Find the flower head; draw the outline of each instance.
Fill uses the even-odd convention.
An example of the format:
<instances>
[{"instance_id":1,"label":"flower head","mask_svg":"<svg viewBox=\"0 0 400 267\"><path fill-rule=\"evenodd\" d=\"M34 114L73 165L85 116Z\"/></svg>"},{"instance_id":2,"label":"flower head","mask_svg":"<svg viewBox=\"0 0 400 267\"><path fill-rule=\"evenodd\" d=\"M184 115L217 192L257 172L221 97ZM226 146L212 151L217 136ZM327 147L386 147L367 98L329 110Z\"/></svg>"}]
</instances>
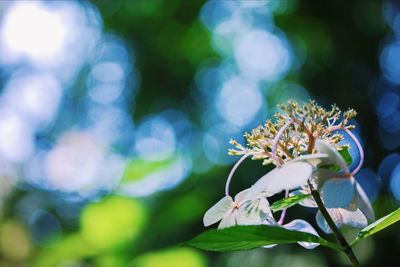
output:
<instances>
[{"instance_id":1,"label":"flower head","mask_svg":"<svg viewBox=\"0 0 400 267\"><path fill-rule=\"evenodd\" d=\"M370 202L365 192L351 174L347 165L343 159L334 147L328 143L321 140L316 140L316 148L320 155L327 155L323 157L312 156L317 154L312 154L302 159L314 164L316 167L330 164L334 164L340 168L337 170L333 170L321 168L317 168L313 176L313 181L316 188L320 193L324 204L336 225L339 227L346 225L357 228L362 228L366 226L369 220L374 221L374 213ZM331 232L321 213L318 211L316 218L318 225L327 233ZM317 207L316 203L312 199L308 199L299 204L309 207ZM309 194L309 189L306 184L300 191L293 192L292 195L299 194Z\"/></svg>"},{"instance_id":2,"label":"flower head","mask_svg":"<svg viewBox=\"0 0 400 267\"><path fill-rule=\"evenodd\" d=\"M265 165L270 163L277 164L282 164L301 155L313 153L314 143L316 139L324 140L333 145L339 150L347 146L338 145L343 140L343 136L335 132L338 130L353 129L354 125L349 125L349 120L356 116L356 113L352 108L342 113L337 106L333 105L329 111L317 105L314 101L310 101L302 105L293 100L279 106L283 112L274 114L275 120L267 120L264 125L261 125L244 135L247 143L246 147L234 140L231 140L231 144L235 145L235 149L230 149L229 153L232 155L241 155L245 153L250 153L253 159L261 159ZM277 140L275 139L280 131L288 122L292 122ZM274 155L275 153L278 160L274 162ZM276 153L273 152L273 146L276 146Z\"/></svg>"},{"instance_id":3,"label":"flower head","mask_svg":"<svg viewBox=\"0 0 400 267\"><path fill-rule=\"evenodd\" d=\"M347 225L358 228L366 226L369 220L374 220L373 210L367 196L362 188L355 179L354 174L362 167L363 153L361 145L350 131L354 126L349 125L349 120L355 116L356 112L351 109L343 113L334 105L329 111L317 105L313 101L300 105L293 100L280 107L283 112L275 114L275 121L267 120L265 124L254 129L244 135L247 142L246 147L233 139L231 143L236 147L228 152L232 155L242 155L229 174L226 185L226 196L219 201L207 211L204 217L204 225L207 226L220 221L219 228L223 228L238 225L268 224L318 235L314 228L307 222L303 220L294 220L289 223L283 224L287 209L283 209L278 223L273 216L267 198L284 191L286 196L300 194L312 195L315 200L308 198L303 199L299 204L310 207L316 207L328 210L324 214L328 220L331 216L330 224L333 228L333 222L337 227ZM234 199L229 195L229 186L234 173L241 163L248 157L263 160L263 164L273 163L276 167L256 181L252 186L236 195ZM350 170L339 151L349 147L338 143L343 140L343 136L336 131L346 131L355 142L360 153L360 162L354 170ZM316 215L317 224L325 232L332 231L319 210ZM299 242L305 248L314 248L318 244Z\"/></svg>"}]
</instances>

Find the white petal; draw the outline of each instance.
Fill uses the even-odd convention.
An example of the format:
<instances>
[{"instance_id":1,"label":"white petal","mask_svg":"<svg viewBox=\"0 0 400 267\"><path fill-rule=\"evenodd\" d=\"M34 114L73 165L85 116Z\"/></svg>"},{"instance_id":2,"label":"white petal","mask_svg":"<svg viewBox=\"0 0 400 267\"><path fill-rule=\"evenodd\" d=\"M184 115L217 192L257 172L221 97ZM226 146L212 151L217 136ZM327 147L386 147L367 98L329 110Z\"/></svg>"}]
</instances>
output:
<instances>
[{"instance_id":1,"label":"white petal","mask_svg":"<svg viewBox=\"0 0 400 267\"><path fill-rule=\"evenodd\" d=\"M287 224L283 225L283 227L290 230L294 230L308 233L319 237L319 236L316 230L307 222L303 220L297 219L296 219ZM320 245L318 243L304 242L298 242L300 245L307 249L312 249Z\"/></svg>"},{"instance_id":2,"label":"white petal","mask_svg":"<svg viewBox=\"0 0 400 267\"><path fill-rule=\"evenodd\" d=\"M357 203L359 208L366 216L370 221L375 221L375 217L373 209L368 197L367 196L365 192L362 188L358 182L356 182L357 199Z\"/></svg>"},{"instance_id":3,"label":"white petal","mask_svg":"<svg viewBox=\"0 0 400 267\"><path fill-rule=\"evenodd\" d=\"M233 201L232 197L228 196L226 196L219 201L206 212L203 218L203 222L204 226L208 226L213 224L219 221L225 217L230 211L232 209Z\"/></svg>"},{"instance_id":4,"label":"white petal","mask_svg":"<svg viewBox=\"0 0 400 267\"><path fill-rule=\"evenodd\" d=\"M246 198L248 193L250 190L251 189L246 189L242 191L237 194L236 195L234 199L236 204L237 203L239 205L243 202L247 200Z\"/></svg>"},{"instance_id":5,"label":"white petal","mask_svg":"<svg viewBox=\"0 0 400 267\"><path fill-rule=\"evenodd\" d=\"M328 234L332 233L332 232L329 226L320 211L318 211L316 215L316 220L317 224L324 232ZM327 209L332 219L337 227L340 228L343 223L342 217L340 211L339 213L339 209L333 208L329 209Z\"/></svg>"},{"instance_id":6,"label":"white petal","mask_svg":"<svg viewBox=\"0 0 400 267\"><path fill-rule=\"evenodd\" d=\"M317 148L318 152L328 154L332 161L340 167L344 172L349 173L349 170L347 165L340 154L339 153L336 149L335 147L328 143L319 139L316 142L316 150Z\"/></svg>"},{"instance_id":7,"label":"white petal","mask_svg":"<svg viewBox=\"0 0 400 267\"><path fill-rule=\"evenodd\" d=\"M262 177L252 186L248 196L254 196L258 195L262 193L267 196L271 196L284 190L290 190L301 186L307 183L307 179L312 175L312 165L302 162L298 162L290 163L290 162L279 168L276 168L271 171Z\"/></svg>"},{"instance_id":8,"label":"white petal","mask_svg":"<svg viewBox=\"0 0 400 267\"><path fill-rule=\"evenodd\" d=\"M260 199L251 200L244 203L239 207L237 218L237 223L240 225L257 225L261 224L268 218L270 219L272 216L267 199L263 198L258 198Z\"/></svg>"},{"instance_id":9,"label":"white petal","mask_svg":"<svg viewBox=\"0 0 400 267\"><path fill-rule=\"evenodd\" d=\"M267 217L263 223L263 224L268 225L274 226L279 225L276 221L271 212L270 216L267 216Z\"/></svg>"},{"instance_id":10,"label":"white petal","mask_svg":"<svg viewBox=\"0 0 400 267\"><path fill-rule=\"evenodd\" d=\"M236 225L236 222L237 210L234 210L234 211L230 213L225 217L222 219L218 227L218 229L221 229L230 227Z\"/></svg>"},{"instance_id":11,"label":"white petal","mask_svg":"<svg viewBox=\"0 0 400 267\"><path fill-rule=\"evenodd\" d=\"M306 207L312 208L316 208L318 207L316 203L312 197L310 197L305 199L300 202L299 201L299 205ZM310 194L306 192L301 190L295 190L297 191L292 191L289 195L289 196L293 196L301 194Z\"/></svg>"},{"instance_id":12,"label":"white petal","mask_svg":"<svg viewBox=\"0 0 400 267\"><path fill-rule=\"evenodd\" d=\"M358 228L365 228L368 224L367 218L365 216L360 210L352 211L340 208L336 209L327 209L330 215L338 228L340 228L343 224L351 227ZM330 229L322 215L319 210L316 217L318 226L326 233L332 233L331 229Z\"/></svg>"},{"instance_id":13,"label":"white petal","mask_svg":"<svg viewBox=\"0 0 400 267\"><path fill-rule=\"evenodd\" d=\"M314 167L321 163L329 163L330 161L329 155L324 153L317 153L315 154L309 154L300 156L291 161L292 163L301 161L302 162L306 162L314 166Z\"/></svg>"},{"instance_id":14,"label":"white petal","mask_svg":"<svg viewBox=\"0 0 400 267\"><path fill-rule=\"evenodd\" d=\"M354 196L353 198L349 205L346 207L344 208L351 211L356 211L358 208L358 203L357 205L358 199L357 201L358 196L356 188L355 191Z\"/></svg>"},{"instance_id":15,"label":"white petal","mask_svg":"<svg viewBox=\"0 0 400 267\"><path fill-rule=\"evenodd\" d=\"M366 217L359 209L355 211L351 211L344 209L339 209L339 211L341 214L343 222L343 224L356 228L363 228L367 226L368 224L367 218Z\"/></svg>"},{"instance_id":16,"label":"white petal","mask_svg":"<svg viewBox=\"0 0 400 267\"><path fill-rule=\"evenodd\" d=\"M354 197L355 193L355 184L353 178L333 178L326 181L322 187L321 191L321 195L324 202L326 208L346 208L350 204Z\"/></svg>"}]
</instances>

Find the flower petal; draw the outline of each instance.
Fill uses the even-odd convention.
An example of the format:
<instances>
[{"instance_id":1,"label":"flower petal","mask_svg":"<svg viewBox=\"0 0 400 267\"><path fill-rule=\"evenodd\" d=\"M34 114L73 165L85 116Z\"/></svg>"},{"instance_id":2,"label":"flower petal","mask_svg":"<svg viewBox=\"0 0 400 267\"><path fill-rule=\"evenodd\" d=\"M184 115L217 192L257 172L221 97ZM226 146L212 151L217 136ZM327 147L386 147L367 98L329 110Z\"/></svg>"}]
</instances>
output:
<instances>
[{"instance_id":1,"label":"flower petal","mask_svg":"<svg viewBox=\"0 0 400 267\"><path fill-rule=\"evenodd\" d=\"M321 191L321 195L324 202L326 208L346 208L352 201L354 197L355 193L355 184L354 180L351 176L350 178L334 178L330 179L323 184Z\"/></svg>"},{"instance_id":2,"label":"flower petal","mask_svg":"<svg viewBox=\"0 0 400 267\"><path fill-rule=\"evenodd\" d=\"M357 191L356 189L352 200L347 207L344 208L351 211L356 211L358 208L358 196Z\"/></svg>"},{"instance_id":3,"label":"flower petal","mask_svg":"<svg viewBox=\"0 0 400 267\"><path fill-rule=\"evenodd\" d=\"M367 196L365 192L362 188L360 184L357 182L356 181L357 200L357 204L359 208L365 215L370 221L375 221L375 217L373 209L368 197Z\"/></svg>"},{"instance_id":4,"label":"flower petal","mask_svg":"<svg viewBox=\"0 0 400 267\"><path fill-rule=\"evenodd\" d=\"M368 223L367 219L363 213L358 208L356 211L352 211L340 208L332 208L328 210L327 208L328 212L338 228L339 228L343 225L345 225L356 228L362 228L367 227ZM318 211L316 216L316 220L318 225L324 232L329 233L333 233L323 217L320 211Z\"/></svg>"},{"instance_id":5,"label":"flower petal","mask_svg":"<svg viewBox=\"0 0 400 267\"><path fill-rule=\"evenodd\" d=\"M328 234L332 233L332 231L329 226L325 219L320 211L318 211L316 215L316 220L317 224L324 232ZM343 222L341 215L341 214L337 208L329 208L331 209L327 209L328 213L329 213L332 219L335 223L335 225L339 228L342 226Z\"/></svg>"},{"instance_id":6,"label":"flower petal","mask_svg":"<svg viewBox=\"0 0 400 267\"><path fill-rule=\"evenodd\" d=\"M237 210L233 210L233 211L229 213L226 217L223 218L218 226L218 229L221 229L231 227L237 224L236 222Z\"/></svg>"},{"instance_id":7,"label":"flower petal","mask_svg":"<svg viewBox=\"0 0 400 267\"><path fill-rule=\"evenodd\" d=\"M343 222L343 224L356 228L363 228L367 226L368 224L367 218L366 217L359 209L355 211L351 211L344 209L339 209L339 211L341 214Z\"/></svg>"},{"instance_id":8,"label":"flower petal","mask_svg":"<svg viewBox=\"0 0 400 267\"><path fill-rule=\"evenodd\" d=\"M317 236L319 236L316 230L306 221L298 219L296 219L287 224L283 225L283 227L290 230L294 230L304 232ZM304 242L299 242L297 243L307 249L312 249L320 245L318 243Z\"/></svg>"},{"instance_id":9,"label":"flower petal","mask_svg":"<svg viewBox=\"0 0 400 267\"><path fill-rule=\"evenodd\" d=\"M271 196L284 190L290 190L301 186L307 183L307 179L312 175L312 165L304 162L298 162L290 163L290 162L282 167L276 168L271 171L262 177L252 186L248 196L256 196L260 194L264 194L266 196Z\"/></svg>"},{"instance_id":10,"label":"flower petal","mask_svg":"<svg viewBox=\"0 0 400 267\"><path fill-rule=\"evenodd\" d=\"M225 217L230 211L232 208L233 201L232 197L228 196L226 196L220 200L206 212L203 218L203 222L204 226L208 226L213 224L219 221Z\"/></svg>"},{"instance_id":11,"label":"flower petal","mask_svg":"<svg viewBox=\"0 0 400 267\"><path fill-rule=\"evenodd\" d=\"M272 214L270 209L268 200L265 198L259 198L254 200L250 200L246 202L239 207L237 218L237 225L258 225L263 223L267 218L269 222L271 220Z\"/></svg>"},{"instance_id":12,"label":"flower petal","mask_svg":"<svg viewBox=\"0 0 400 267\"><path fill-rule=\"evenodd\" d=\"M328 143L319 139L317 139L315 145L317 150L321 153L323 153L328 154L332 161L340 167L344 172L349 173L349 169L347 165L342 157L336 149L335 147Z\"/></svg>"},{"instance_id":13,"label":"flower petal","mask_svg":"<svg viewBox=\"0 0 400 267\"><path fill-rule=\"evenodd\" d=\"M236 195L234 199L235 203L237 203L239 205L243 202L247 200L247 195L250 190L249 188L247 189L246 189L242 191L237 194Z\"/></svg>"}]
</instances>

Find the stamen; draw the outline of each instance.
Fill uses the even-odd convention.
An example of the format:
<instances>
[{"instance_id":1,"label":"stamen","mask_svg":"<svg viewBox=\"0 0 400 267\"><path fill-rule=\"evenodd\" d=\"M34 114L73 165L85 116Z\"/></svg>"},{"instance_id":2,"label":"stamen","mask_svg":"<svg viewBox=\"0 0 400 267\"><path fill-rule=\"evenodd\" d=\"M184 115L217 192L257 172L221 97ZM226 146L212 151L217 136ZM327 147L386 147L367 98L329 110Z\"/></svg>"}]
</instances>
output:
<instances>
[{"instance_id":1,"label":"stamen","mask_svg":"<svg viewBox=\"0 0 400 267\"><path fill-rule=\"evenodd\" d=\"M229 188L232 177L236 170L239 166L249 155L251 154L247 153L243 155L236 163L229 174L229 175L226 182L225 191L226 196L229 196Z\"/></svg>"},{"instance_id":2,"label":"stamen","mask_svg":"<svg viewBox=\"0 0 400 267\"><path fill-rule=\"evenodd\" d=\"M284 208L281 214L280 218L278 222L279 225L282 225L284 221L286 214L286 210L288 209ZM287 198L289 194L289 191L287 190L285 190L285 198Z\"/></svg>"},{"instance_id":3,"label":"stamen","mask_svg":"<svg viewBox=\"0 0 400 267\"><path fill-rule=\"evenodd\" d=\"M354 176L361 168L363 164L364 160L364 152L362 147L359 141L355 135L349 130L345 128L344 127L344 131L352 138L356 145L359 153L359 160L358 164L355 169L351 172L351 175Z\"/></svg>"},{"instance_id":4,"label":"stamen","mask_svg":"<svg viewBox=\"0 0 400 267\"><path fill-rule=\"evenodd\" d=\"M271 155L272 153L272 157L278 167L281 166L281 165L278 158L277 157L276 152L279 141L282 135L287 128L293 123L293 119L290 119L286 124L282 126L276 135L273 141L273 145Z\"/></svg>"}]
</instances>

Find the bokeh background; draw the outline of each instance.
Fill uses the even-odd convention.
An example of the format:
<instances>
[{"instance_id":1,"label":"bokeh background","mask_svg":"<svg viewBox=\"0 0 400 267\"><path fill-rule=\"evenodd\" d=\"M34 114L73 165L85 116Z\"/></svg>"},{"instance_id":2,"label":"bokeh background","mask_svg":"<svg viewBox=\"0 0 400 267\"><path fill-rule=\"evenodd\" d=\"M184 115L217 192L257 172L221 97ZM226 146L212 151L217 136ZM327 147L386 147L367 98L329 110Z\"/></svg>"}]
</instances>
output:
<instances>
[{"instance_id":1,"label":"bokeh background","mask_svg":"<svg viewBox=\"0 0 400 267\"><path fill-rule=\"evenodd\" d=\"M400 3L393 1L300 1L296 0L190 1L128 0L96 1L9 1L0 1L0 266L67 267L185 267L337 266L346 263L345 259L324 248L309 251L295 245L282 245L270 250L263 249L228 253L209 253L179 245L204 230L201 219L205 211L223 195L225 179L236 158L227 155L230 137L242 140L242 134L276 113L276 104L291 99L302 101L314 99L327 108L334 103L344 109L355 108L359 114L353 123L366 151L365 166L356 177L368 194L379 218L397 208L400 200ZM357 246L356 252L364 266L389 266L400 251L400 228L398 224ZM250 185L268 169L259 162L247 161L238 171L232 185L236 192ZM314 212L300 207L289 210L288 220L301 217L315 225ZM353 145L351 152L356 162L358 157Z\"/></svg>"}]
</instances>

